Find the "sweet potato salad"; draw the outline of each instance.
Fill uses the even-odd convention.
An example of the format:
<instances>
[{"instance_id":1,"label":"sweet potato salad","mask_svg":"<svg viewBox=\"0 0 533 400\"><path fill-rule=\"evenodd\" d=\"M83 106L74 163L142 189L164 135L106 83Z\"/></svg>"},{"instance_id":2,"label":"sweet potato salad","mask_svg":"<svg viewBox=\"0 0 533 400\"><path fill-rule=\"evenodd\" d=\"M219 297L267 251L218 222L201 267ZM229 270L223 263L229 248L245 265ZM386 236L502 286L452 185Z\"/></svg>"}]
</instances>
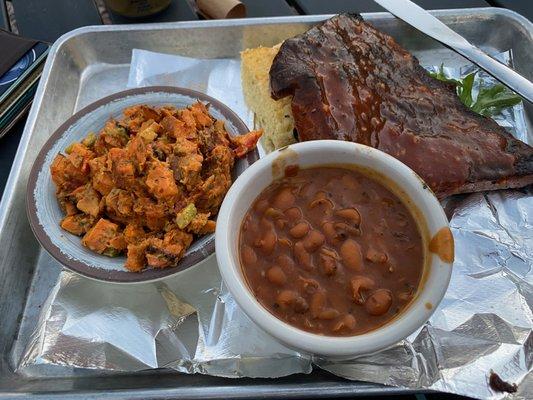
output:
<instances>
[{"instance_id":1,"label":"sweet potato salad","mask_svg":"<svg viewBox=\"0 0 533 400\"><path fill-rule=\"evenodd\" d=\"M63 154L57 154L51 166L52 178L57 187L57 198L66 215L60 224L63 229L81 237L82 244L93 251L111 257L127 254L125 268L138 272L147 267L164 268L176 265L196 236L212 233L215 229L215 217L222 201L232 182L231 172L236 157L242 157L256 146L262 131L253 131L237 137L229 136L222 121L211 117L205 104L198 102L184 109L167 106L158 108L142 105L125 108L121 120L110 119L98 134L91 133L82 141L71 144Z\"/></svg>"}]
</instances>

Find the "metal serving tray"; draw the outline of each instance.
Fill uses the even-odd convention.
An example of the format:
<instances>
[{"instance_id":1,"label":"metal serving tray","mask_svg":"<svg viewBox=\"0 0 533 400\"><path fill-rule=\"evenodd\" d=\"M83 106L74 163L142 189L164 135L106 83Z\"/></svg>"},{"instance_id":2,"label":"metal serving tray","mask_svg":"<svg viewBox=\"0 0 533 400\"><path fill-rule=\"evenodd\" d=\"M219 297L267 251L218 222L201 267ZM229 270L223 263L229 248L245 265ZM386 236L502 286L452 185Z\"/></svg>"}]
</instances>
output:
<instances>
[{"instance_id":1,"label":"metal serving tray","mask_svg":"<svg viewBox=\"0 0 533 400\"><path fill-rule=\"evenodd\" d=\"M0 398L30 395L43 398L72 397L86 398L98 396L140 398L226 398L230 397L277 398L304 398L407 393L411 391L360 382L350 382L319 371L309 375L297 375L279 379L227 379L198 375L186 375L167 370L146 371L133 374L121 374L82 370L63 367L42 366L15 373L14 368L35 325L42 305L55 283L61 268L37 243L30 229L25 212L25 196L28 173L40 147L55 129L76 111L95 100L125 88L132 48L136 48L200 58L239 58L240 50L261 45L270 46L305 30L315 23L330 16L291 17L116 26L97 26L78 29L61 37L51 49L11 172L0 207ZM503 9L488 8L438 11L433 13L473 43L490 52L513 51L515 69L533 80L533 40L530 22L517 14ZM404 46L418 56L423 65L437 65L442 62L450 66L466 63L464 59L385 12L363 15L376 26L392 35ZM533 116L533 107L526 105L529 121Z\"/></svg>"}]
</instances>

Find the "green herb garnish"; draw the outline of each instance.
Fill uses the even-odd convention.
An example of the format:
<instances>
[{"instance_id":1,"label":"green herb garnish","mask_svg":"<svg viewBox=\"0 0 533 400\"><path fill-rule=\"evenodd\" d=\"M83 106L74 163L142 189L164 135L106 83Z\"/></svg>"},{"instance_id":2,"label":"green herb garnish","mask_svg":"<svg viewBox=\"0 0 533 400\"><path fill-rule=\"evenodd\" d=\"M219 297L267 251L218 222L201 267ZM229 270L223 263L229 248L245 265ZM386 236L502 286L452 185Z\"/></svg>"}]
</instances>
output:
<instances>
[{"instance_id":1,"label":"green herb garnish","mask_svg":"<svg viewBox=\"0 0 533 400\"><path fill-rule=\"evenodd\" d=\"M486 116L492 116L500 113L502 109L516 105L521 102L521 97L510 90L501 84L496 84L488 86L483 86L484 82L480 80L478 95L474 101L472 93L476 72L471 73L459 80L447 77L444 71L443 63L441 65L438 72L430 72L429 75L436 79L452 84L456 86L457 93L462 103L477 113Z\"/></svg>"},{"instance_id":2,"label":"green herb garnish","mask_svg":"<svg viewBox=\"0 0 533 400\"><path fill-rule=\"evenodd\" d=\"M447 76L444 71L444 64L441 64L438 72L428 72L430 76L441 81L442 81L456 85L460 85L462 84L460 80L458 80L451 78L447 77Z\"/></svg>"},{"instance_id":3,"label":"green herb garnish","mask_svg":"<svg viewBox=\"0 0 533 400\"><path fill-rule=\"evenodd\" d=\"M502 109L513 106L521 102L521 97L511 91L501 84L497 84L490 87L480 87L476 102L471 106L472 110L485 116L489 116L501 112Z\"/></svg>"}]
</instances>

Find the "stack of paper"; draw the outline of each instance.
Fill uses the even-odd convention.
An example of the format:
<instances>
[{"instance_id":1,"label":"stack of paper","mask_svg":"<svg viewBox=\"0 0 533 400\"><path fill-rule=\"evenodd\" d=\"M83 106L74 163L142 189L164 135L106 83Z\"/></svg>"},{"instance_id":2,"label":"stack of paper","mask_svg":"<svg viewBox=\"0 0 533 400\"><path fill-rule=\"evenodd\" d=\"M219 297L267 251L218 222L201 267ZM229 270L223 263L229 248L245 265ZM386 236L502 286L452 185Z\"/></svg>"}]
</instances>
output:
<instances>
[{"instance_id":1,"label":"stack of paper","mask_svg":"<svg viewBox=\"0 0 533 400\"><path fill-rule=\"evenodd\" d=\"M0 30L0 47L3 53L0 59L0 137L2 137L13 125L30 107L42 70L49 46L47 44L33 40L20 37L6 31Z\"/></svg>"}]
</instances>

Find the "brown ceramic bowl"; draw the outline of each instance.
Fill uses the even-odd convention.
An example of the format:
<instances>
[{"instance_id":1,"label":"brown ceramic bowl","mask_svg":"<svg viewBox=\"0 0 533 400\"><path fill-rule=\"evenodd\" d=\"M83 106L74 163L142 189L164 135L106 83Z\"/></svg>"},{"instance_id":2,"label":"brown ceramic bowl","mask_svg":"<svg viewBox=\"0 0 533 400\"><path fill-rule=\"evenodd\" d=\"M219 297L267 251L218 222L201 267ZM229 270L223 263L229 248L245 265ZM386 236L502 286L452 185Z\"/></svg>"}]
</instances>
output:
<instances>
[{"instance_id":1,"label":"brown ceramic bowl","mask_svg":"<svg viewBox=\"0 0 533 400\"><path fill-rule=\"evenodd\" d=\"M231 136L246 133L248 129L242 120L231 110L217 100L199 92L183 88L169 87L146 87L120 92L99 100L76 113L56 130L42 148L35 161L30 174L27 189L27 211L31 227L40 244L60 263L71 270L90 278L105 281L121 283L136 283L156 280L177 274L200 263L214 253L214 234L207 235L195 240L177 266L163 269L146 269L139 273L127 271L124 267L125 257L110 258L93 252L82 245L79 237L61 229L59 224L64 215L55 196L56 188L51 178L50 165L56 155L64 150L70 143L81 140L90 132L99 132L110 117L118 118L124 108L139 104L147 104L153 106L172 105L182 109L198 100L210 104L210 113L216 118L226 121L226 129ZM247 157L236 161L233 173L234 180L259 157L256 151L249 153Z\"/></svg>"}]
</instances>

